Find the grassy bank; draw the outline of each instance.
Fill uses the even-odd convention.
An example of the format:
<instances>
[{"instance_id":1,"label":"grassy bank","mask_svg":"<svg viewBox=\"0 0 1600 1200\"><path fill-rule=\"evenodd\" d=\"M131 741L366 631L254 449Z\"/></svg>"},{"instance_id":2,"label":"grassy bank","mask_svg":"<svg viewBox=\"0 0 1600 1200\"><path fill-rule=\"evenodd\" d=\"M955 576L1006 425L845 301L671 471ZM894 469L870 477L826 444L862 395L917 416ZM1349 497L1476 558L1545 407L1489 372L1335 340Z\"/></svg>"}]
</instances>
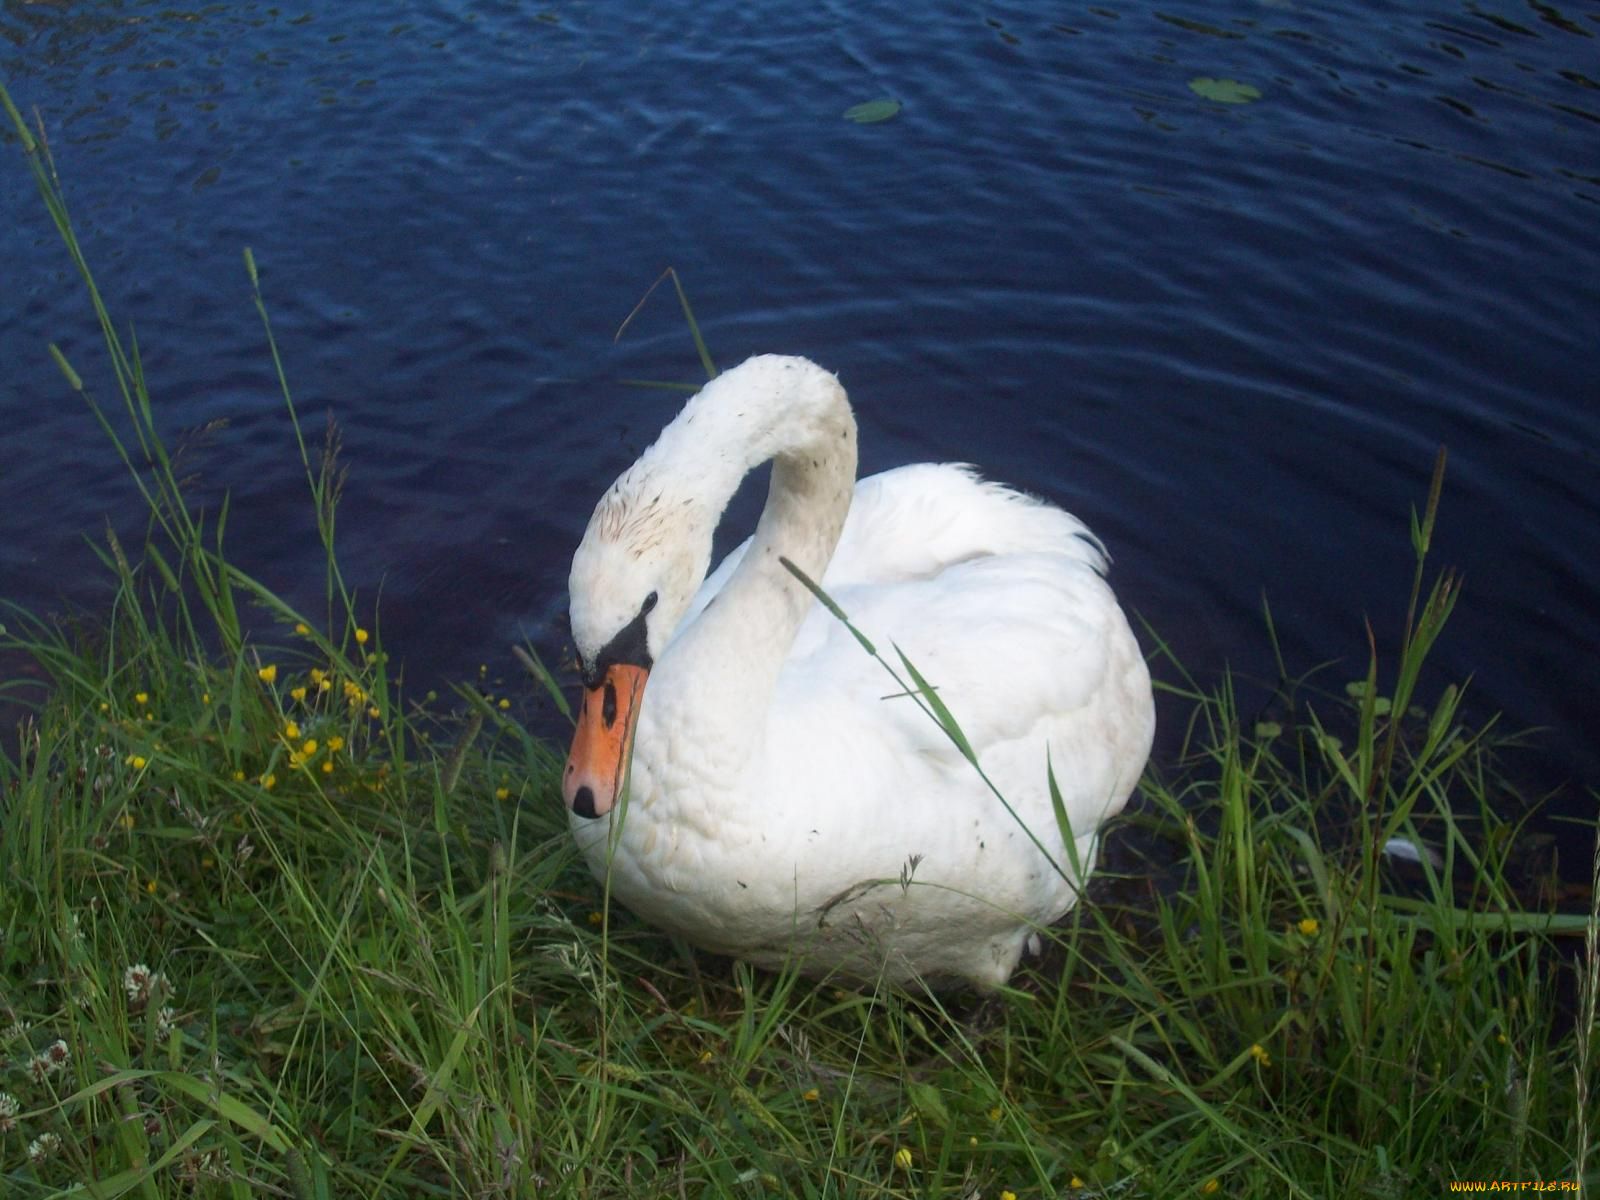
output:
<instances>
[{"instance_id":1,"label":"grassy bank","mask_svg":"<svg viewBox=\"0 0 1600 1200\"><path fill-rule=\"evenodd\" d=\"M1441 475L1412 522L1417 573L1401 653L1352 682L1286 678L1269 715L1240 712L1230 683L1201 688L1166 660L1157 669L1188 725L1182 753L1152 770L1093 899L1050 935L1045 960L998 997L935 999L842 988L690 954L603 899L571 847L556 789L559 752L530 738L499 701L466 686L446 704L414 705L392 678L379 614L347 586L336 555L339 472L332 450L306 443L285 381L284 445L307 475L306 524L327 550L318 611L295 612L230 555L225 510L201 512L179 484L137 356L95 291L46 154L5 99L24 152L100 318L115 394L83 397L123 457L150 522L138 546L106 539L101 558L116 595L105 613L54 622L7 610L1 654L33 665L3 696L27 716L0 744L0 1195L447 1196L1439 1196L1455 1181L1577 1181L1597 1122L1592 1091L1596 950L1594 910L1560 917L1511 867L1522 803L1498 778L1489 737L1459 720L1457 689L1424 687L1423 663L1458 594L1426 565ZM1383 850L1395 838L1438 854L1401 868ZM84 392L80 374L57 353L67 387ZM264 353L278 361L260 291Z\"/></svg>"}]
</instances>

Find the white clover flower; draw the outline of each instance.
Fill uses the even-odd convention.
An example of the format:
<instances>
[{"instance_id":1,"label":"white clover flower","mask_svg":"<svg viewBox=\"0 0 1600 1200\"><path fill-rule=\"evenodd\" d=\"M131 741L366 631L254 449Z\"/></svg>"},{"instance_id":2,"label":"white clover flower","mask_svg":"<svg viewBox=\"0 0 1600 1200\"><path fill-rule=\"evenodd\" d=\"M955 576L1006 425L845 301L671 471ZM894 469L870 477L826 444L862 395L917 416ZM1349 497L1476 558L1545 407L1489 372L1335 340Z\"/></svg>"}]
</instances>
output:
<instances>
[{"instance_id":1,"label":"white clover flower","mask_svg":"<svg viewBox=\"0 0 1600 1200\"><path fill-rule=\"evenodd\" d=\"M152 989L154 974L145 963L136 963L126 968L123 978L123 984L131 1004L143 1004L149 999Z\"/></svg>"},{"instance_id":2,"label":"white clover flower","mask_svg":"<svg viewBox=\"0 0 1600 1200\"><path fill-rule=\"evenodd\" d=\"M20 1111L20 1104L14 1095L0 1091L0 1134L10 1133L15 1128L15 1120Z\"/></svg>"},{"instance_id":3,"label":"white clover flower","mask_svg":"<svg viewBox=\"0 0 1600 1200\"><path fill-rule=\"evenodd\" d=\"M60 1148L60 1137L52 1132L44 1132L30 1142L27 1148L27 1153L30 1161L37 1161L55 1154Z\"/></svg>"},{"instance_id":4,"label":"white clover flower","mask_svg":"<svg viewBox=\"0 0 1600 1200\"><path fill-rule=\"evenodd\" d=\"M157 1015L156 1034L158 1038L164 1039L170 1036L176 1026L176 1011L170 1006L162 1006Z\"/></svg>"},{"instance_id":5,"label":"white clover flower","mask_svg":"<svg viewBox=\"0 0 1600 1200\"><path fill-rule=\"evenodd\" d=\"M49 1076L64 1069L70 1059L70 1052L64 1040L58 1039L43 1051L34 1055L29 1059L27 1070L32 1080L37 1083L42 1082Z\"/></svg>"},{"instance_id":6,"label":"white clover flower","mask_svg":"<svg viewBox=\"0 0 1600 1200\"><path fill-rule=\"evenodd\" d=\"M130 1007L141 1008L167 991L166 980L161 973L151 970L146 964L137 963L124 970L123 985L127 994Z\"/></svg>"}]
</instances>

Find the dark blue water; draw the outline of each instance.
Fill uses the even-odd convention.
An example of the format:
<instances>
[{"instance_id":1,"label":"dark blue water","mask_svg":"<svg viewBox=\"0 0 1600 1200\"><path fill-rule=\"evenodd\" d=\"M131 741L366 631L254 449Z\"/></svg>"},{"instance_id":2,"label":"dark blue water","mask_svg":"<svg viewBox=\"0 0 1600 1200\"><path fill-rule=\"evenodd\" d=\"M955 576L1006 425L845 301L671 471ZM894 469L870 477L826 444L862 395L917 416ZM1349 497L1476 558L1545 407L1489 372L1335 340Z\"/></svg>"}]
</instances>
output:
<instances>
[{"instance_id":1,"label":"dark blue water","mask_svg":"<svg viewBox=\"0 0 1600 1200\"><path fill-rule=\"evenodd\" d=\"M720 362L768 350L804 353L840 372L860 411L864 472L920 459L963 459L1072 508L1108 540L1118 592L1203 679L1224 665L1269 669L1259 604L1266 593L1291 665L1341 658L1330 686L1363 673L1365 617L1391 646L1411 576L1406 511L1423 498L1436 447L1452 451L1436 559L1464 570L1467 590L1437 660L1511 726L1549 727L1520 768L1542 780L1597 780L1595 671L1600 622L1596 489L1600 369L1600 7L1591 2L1263 3L880 5L853 3L602 3L56 4L0 4L0 70L19 105L40 112L100 284L116 314L135 323L165 430L229 421L188 457L203 497L231 489L233 557L308 609L322 592L310 507L240 259L253 246L297 398L314 432L333 413L351 472L339 530L348 575L382 606L382 635L416 689L489 669L513 675L506 645L525 636L559 657L567 562L596 496L673 412L677 397L622 386L625 377L694 380L699 367L668 288L612 343L623 317L667 265L680 271ZM81 535L129 513L130 488L106 443L44 353L55 339L109 400L89 312L12 142L0 164L0 424L7 438L0 522L0 594L44 610L96 599L101 585ZM1261 92L1253 103L1221 106L1189 88L1196 77L1234 78ZM904 102L893 121L857 126L843 111L878 97Z\"/></svg>"}]
</instances>

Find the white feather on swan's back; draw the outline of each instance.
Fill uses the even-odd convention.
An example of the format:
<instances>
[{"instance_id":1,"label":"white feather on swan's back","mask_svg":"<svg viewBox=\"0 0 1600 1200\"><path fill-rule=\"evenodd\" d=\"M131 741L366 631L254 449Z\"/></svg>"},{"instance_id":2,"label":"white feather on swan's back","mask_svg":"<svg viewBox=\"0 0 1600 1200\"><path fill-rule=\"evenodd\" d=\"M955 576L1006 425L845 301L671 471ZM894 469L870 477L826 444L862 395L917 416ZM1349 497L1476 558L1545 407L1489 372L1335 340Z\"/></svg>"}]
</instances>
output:
<instances>
[{"instance_id":1,"label":"white feather on swan's back","mask_svg":"<svg viewBox=\"0 0 1600 1200\"><path fill-rule=\"evenodd\" d=\"M1099 539L1071 514L1003 485L983 480L970 464L911 464L864 478L856 484L844 529L821 583L824 590L926 578L954 564L978 557L1036 552L1065 555L1104 575L1109 560ZM740 564L751 540L747 539L728 554L705 581L685 615L684 626L696 618Z\"/></svg>"}]
</instances>

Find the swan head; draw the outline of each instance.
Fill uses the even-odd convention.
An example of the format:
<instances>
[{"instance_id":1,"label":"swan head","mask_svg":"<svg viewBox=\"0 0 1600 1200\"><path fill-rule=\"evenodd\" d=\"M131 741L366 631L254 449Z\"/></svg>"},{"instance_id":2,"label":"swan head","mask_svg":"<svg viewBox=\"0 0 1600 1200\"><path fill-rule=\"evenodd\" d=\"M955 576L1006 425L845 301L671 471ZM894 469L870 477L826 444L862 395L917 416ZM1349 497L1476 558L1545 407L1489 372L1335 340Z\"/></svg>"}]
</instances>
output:
<instances>
[{"instance_id":1,"label":"swan head","mask_svg":"<svg viewBox=\"0 0 1600 1200\"><path fill-rule=\"evenodd\" d=\"M695 497L649 471L647 458L628 471L602 498L574 557L569 582L571 627L584 687L574 738L562 778L566 805L577 815L592 819L607 814L622 795L646 678L685 613L709 565L714 524Z\"/></svg>"}]
</instances>

